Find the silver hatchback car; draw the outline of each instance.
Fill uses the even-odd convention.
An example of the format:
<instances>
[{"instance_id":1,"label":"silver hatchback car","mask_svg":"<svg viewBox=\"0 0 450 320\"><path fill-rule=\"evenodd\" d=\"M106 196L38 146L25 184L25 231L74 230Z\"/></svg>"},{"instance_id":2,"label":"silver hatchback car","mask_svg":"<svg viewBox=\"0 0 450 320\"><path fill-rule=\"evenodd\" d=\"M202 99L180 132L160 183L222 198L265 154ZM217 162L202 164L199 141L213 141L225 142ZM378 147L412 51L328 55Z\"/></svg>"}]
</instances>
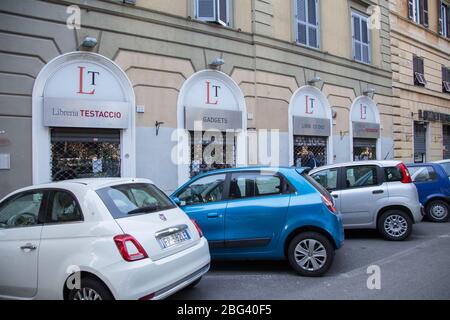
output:
<instances>
[{"instance_id":1,"label":"silver hatchback car","mask_svg":"<svg viewBox=\"0 0 450 320\"><path fill-rule=\"evenodd\" d=\"M405 240L411 234L413 224L422 220L424 212L423 208L419 201L417 189L413 183L405 165L399 161L359 161L325 166L316 168L310 171L310 175L330 192L334 199L336 208L341 212L345 229L377 229L385 239L396 241Z\"/></svg>"}]
</instances>

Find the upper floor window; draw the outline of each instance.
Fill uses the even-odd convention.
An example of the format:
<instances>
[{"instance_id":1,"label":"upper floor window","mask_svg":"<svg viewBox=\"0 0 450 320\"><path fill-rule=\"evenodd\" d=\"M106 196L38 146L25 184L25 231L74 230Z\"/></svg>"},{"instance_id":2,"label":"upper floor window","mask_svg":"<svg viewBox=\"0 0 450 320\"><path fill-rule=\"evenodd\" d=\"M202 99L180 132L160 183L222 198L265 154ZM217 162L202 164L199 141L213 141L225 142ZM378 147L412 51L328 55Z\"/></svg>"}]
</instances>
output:
<instances>
[{"instance_id":1,"label":"upper floor window","mask_svg":"<svg viewBox=\"0 0 450 320\"><path fill-rule=\"evenodd\" d=\"M440 3L439 20L439 34L445 37L446 37L450 38L450 5L448 5L441 1Z\"/></svg>"},{"instance_id":2,"label":"upper floor window","mask_svg":"<svg viewBox=\"0 0 450 320\"><path fill-rule=\"evenodd\" d=\"M424 74L424 61L423 59L416 56L414 56L413 59L413 71L414 81L414 85L421 86L425 86L426 82Z\"/></svg>"},{"instance_id":3,"label":"upper floor window","mask_svg":"<svg viewBox=\"0 0 450 320\"><path fill-rule=\"evenodd\" d=\"M195 0L195 14L197 19L208 22L213 22L218 23L224 26L230 26L230 0Z\"/></svg>"},{"instance_id":4,"label":"upper floor window","mask_svg":"<svg viewBox=\"0 0 450 320\"><path fill-rule=\"evenodd\" d=\"M295 6L295 23L296 41L301 44L311 47L315 48L319 48L319 7L318 0L294 0Z\"/></svg>"},{"instance_id":5,"label":"upper floor window","mask_svg":"<svg viewBox=\"0 0 450 320\"><path fill-rule=\"evenodd\" d=\"M408 0L408 17L412 20L419 24L424 25L422 26L428 27L428 0Z\"/></svg>"},{"instance_id":6,"label":"upper floor window","mask_svg":"<svg viewBox=\"0 0 450 320\"><path fill-rule=\"evenodd\" d=\"M442 67L442 80L443 92L448 93L450 93L450 68L444 67Z\"/></svg>"},{"instance_id":7,"label":"upper floor window","mask_svg":"<svg viewBox=\"0 0 450 320\"><path fill-rule=\"evenodd\" d=\"M370 32L368 22L368 17L360 13L354 11L352 14L352 43L353 59L365 63L371 63L370 37Z\"/></svg>"}]
</instances>

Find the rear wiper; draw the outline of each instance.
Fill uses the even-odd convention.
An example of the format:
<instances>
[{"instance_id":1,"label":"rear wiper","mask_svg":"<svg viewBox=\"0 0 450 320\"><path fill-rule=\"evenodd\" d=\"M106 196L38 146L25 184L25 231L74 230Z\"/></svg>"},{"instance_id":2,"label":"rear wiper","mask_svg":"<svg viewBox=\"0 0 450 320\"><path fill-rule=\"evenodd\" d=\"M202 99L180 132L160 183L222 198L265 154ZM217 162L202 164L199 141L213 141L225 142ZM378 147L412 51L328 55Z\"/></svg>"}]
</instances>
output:
<instances>
[{"instance_id":1,"label":"rear wiper","mask_svg":"<svg viewBox=\"0 0 450 320\"><path fill-rule=\"evenodd\" d=\"M132 210L126 213L128 214L128 215L141 213L145 213L157 211L159 208L159 206L157 205L149 205L151 206L140 207Z\"/></svg>"}]
</instances>

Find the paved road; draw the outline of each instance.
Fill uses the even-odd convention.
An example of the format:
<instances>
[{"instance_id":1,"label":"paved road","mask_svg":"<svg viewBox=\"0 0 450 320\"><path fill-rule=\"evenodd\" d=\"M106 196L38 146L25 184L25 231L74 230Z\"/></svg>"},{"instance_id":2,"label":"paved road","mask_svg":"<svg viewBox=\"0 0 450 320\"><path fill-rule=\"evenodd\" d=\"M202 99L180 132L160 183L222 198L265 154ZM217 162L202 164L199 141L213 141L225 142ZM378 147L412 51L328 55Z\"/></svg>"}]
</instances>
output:
<instances>
[{"instance_id":1,"label":"paved road","mask_svg":"<svg viewBox=\"0 0 450 320\"><path fill-rule=\"evenodd\" d=\"M308 278L296 276L286 262L214 262L210 271L196 288L185 290L173 296L172 299L310 299L450 299L450 223L441 224L424 222L414 226L413 234L407 242L386 242L373 231L354 231L346 233L346 241L344 247L337 251L334 264L325 277L318 278ZM381 290L367 290L367 268L371 265L379 265L381 272Z\"/></svg>"}]
</instances>

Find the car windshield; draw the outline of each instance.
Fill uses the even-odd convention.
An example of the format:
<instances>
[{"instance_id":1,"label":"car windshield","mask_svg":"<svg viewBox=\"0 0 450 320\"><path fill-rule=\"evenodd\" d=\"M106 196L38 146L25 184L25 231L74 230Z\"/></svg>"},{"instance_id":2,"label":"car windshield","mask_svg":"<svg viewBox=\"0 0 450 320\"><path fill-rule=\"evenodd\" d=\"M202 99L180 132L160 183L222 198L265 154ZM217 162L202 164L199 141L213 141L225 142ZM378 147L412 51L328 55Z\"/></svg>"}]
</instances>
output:
<instances>
[{"instance_id":1,"label":"car windshield","mask_svg":"<svg viewBox=\"0 0 450 320\"><path fill-rule=\"evenodd\" d=\"M326 198L331 201L333 201L333 199L331 195L320 183L306 173L304 171L301 175L317 190Z\"/></svg>"},{"instance_id":2,"label":"car windshield","mask_svg":"<svg viewBox=\"0 0 450 320\"><path fill-rule=\"evenodd\" d=\"M121 218L136 214L148 214L159 211L174 208L175 206L169 198L160 190L155 186L151 184L141 183L136 183L134 184L125 184L108 187L97 190L97 193L114 218Z\"/></svg>"}]
</instances>

